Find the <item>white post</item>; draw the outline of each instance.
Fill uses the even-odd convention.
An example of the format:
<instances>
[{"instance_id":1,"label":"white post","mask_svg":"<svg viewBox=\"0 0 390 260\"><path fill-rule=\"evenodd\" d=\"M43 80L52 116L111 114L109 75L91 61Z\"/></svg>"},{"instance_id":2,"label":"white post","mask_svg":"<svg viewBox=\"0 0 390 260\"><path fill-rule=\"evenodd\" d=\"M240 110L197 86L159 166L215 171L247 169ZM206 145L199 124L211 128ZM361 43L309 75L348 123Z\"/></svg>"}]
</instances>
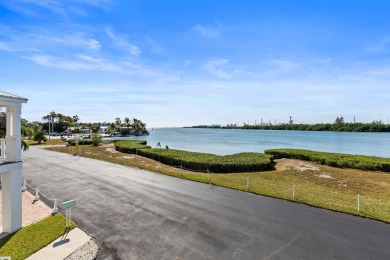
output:
<instances>
[{"instance_id":1,"label":"white post","mask_svg":"<svg viewBox=\"0 0 390 260\"><path fill-rule=\"evenodd\" d=\"M294 200L295 198L295 190L296 186L297 185L293 184L292 197Z\"/></svg>"},{"instance_id":2,"label":"white post","mask_svg":"<svg viewBox=\"0 0 390 260\"><path fill-rule=\"evenodd\" d=\"M7 148L7 159L10 161L21 161L21 130L20 132L21 126L21 103L17 106L13 107L7 107L6 112L6 139L8 139Z\"/></svg>"},{"instance_id":3,"label":"white post","mask_svg":"<svg viewBox=\"0 0 390 260\"><path fill-rule=\"evenodd\" d=\"M358 193L358 198L357 211L360 212L360 193Z\"/></svg>"},{"instance_id":4,"label":"white post","mask_svg":"<svg viewBox=\"0 0 390 260\"><path fill-rule=\"evenodd\" d=\"M26 191L26 180L23 180L22 192Z\"/></svg>"},{"instance_id":5,"label":"white post","mask_svg":"<svg viewBox=\"0 0 390 260\"><path fill-rule=\"evenodd\" d=\"M71 225L71 207L67 208L66 209L66 227L70 227Z\"/></svg>"},{"instance_id":6,"label":"white post","mask_svg":"<svg viewBox=\"0 0 390 260\"><path fill-rule=\"evenodd\" d=\"M20 182L22 178L22 169L2 173L2 214L3 232L11 233L16 231L22 227L22 194L20 191Z\"/></svg>"},{"instance_id":7,"label":"white post","mask_svg":"<svg viewBox=\"0 0 390 260\"><path fill-rule=\"evenodd\" d=\"M70 208L66 208L66 213L65 211L66 215L66 227L68 227L68 209Z\"/></svg>"},{"instance_id":8,"label":"white post","mask_svg":"<svg viewBox=\"0 0 390 260\"><path fill-rule=\"evenodd\" d=\"M1 152L0 156L0 160L5 160L6 158L6 153L5 151L6 147L5 138L1 138L3 139L0 139L0 150L1 148L0 154Z\"/></svg>"},{"instance_id":9,"label":"white post","mask_svg":"<svg viewBox=\"0 0 390 260\"><path fill-rule=\"evenodd\" d=\"M58 212L57 199L58 198L55 198L54 203L53 210L52 208L51 214L54 214Z\"/></svg>"},{"instance_id":10,"label":"white post","mask_svg":"<svg viewBox=\"0 0 390 260\"><path fill-rule=\"evenodd\" d=\"M36 193L35 194L34 201L38 201L40 197L39 196L39 190L40 189L36 188Z\"/></svg>"},{"instance_id":11,"label":"white post","mask_svg":"<svg viewBox=\"0 0 390 260\"><path fill-rule=\"evenodd\" d=\"M246 187L248 191L249 189L249 177L247 177L247 187Z\"/></svg>"}]
</instances>

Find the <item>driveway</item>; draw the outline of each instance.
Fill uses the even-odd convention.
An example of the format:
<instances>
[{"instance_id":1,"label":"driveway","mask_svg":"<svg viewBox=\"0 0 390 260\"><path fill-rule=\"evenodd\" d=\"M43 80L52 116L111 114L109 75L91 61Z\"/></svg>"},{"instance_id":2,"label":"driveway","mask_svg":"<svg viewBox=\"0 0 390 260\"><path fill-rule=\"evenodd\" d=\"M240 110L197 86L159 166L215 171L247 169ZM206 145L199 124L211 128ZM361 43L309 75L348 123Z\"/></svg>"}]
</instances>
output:
<instances>
[{"instance_id":1,"label":"driveway","mask_svg":"<svg viewBox=\"0 0 390 260\"><path fill-rule=\"evenodd\" d=\"M80 228L96 238L102 245L100 259L177 259L229 259L390 259L390 225L379 222L280 200L195 182L187 181L142 170L46 150L32 146L29 151L23 153L24 165L23 175L30 185L37 186L49 197L57 197L61 202L75 198L78 204L72 212L73 218Z\"/></svg>"}]
</instances>

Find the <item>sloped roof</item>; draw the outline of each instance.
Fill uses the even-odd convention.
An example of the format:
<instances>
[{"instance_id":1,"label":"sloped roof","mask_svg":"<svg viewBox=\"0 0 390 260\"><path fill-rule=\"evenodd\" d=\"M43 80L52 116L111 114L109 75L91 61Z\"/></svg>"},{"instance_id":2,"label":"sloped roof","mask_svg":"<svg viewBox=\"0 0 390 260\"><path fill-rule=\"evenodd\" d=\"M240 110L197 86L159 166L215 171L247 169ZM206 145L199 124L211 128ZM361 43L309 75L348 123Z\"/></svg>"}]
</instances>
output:
<instances>
[{"instance_id":1,"label":"sloped roof","mask_svg":"<svg viewBox=\"0 0 390 260\"><path fill-rule=\"evenodd\" d=\"M2 91L0 91L0 97L10 98L13 99L17 99L23 102L27 102L27 99L16 95L12 94Z\"/></svg>"}]
</instances>

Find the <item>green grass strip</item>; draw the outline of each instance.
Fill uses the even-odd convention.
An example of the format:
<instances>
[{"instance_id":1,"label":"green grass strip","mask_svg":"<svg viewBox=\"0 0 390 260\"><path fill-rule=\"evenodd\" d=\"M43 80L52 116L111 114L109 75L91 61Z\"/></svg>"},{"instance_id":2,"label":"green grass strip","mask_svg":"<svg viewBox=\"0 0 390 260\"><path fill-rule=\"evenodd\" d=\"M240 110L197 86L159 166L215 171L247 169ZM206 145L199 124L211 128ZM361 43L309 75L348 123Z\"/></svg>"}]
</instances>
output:
<instances>
[{"instance_id":1,"label":"green grass strip","mask_svg":"<svg viewBox=\"0 0 390 260\"><path fill-rule=\"evenodd\" d=\"M12 260L21 259L25 259L49 244L58 238L63 235L68 231L65 224L65 217L58 213L54 215L35 223L25 227L14 233L0 240L0 256L10 256ZM73 221L70 229L72 229L76 226Z\"/></svg>"}]
</instances>

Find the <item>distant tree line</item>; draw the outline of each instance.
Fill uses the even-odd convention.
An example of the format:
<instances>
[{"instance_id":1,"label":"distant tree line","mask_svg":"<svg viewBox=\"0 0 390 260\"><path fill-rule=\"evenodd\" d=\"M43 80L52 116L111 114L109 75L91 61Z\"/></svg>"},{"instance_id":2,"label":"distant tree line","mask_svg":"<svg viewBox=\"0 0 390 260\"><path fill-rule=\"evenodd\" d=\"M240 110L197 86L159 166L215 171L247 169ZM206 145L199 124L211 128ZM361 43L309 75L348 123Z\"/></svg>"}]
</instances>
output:
<instances>
[{"instance_id":1,"label":"distant tree line","mask_svg":"<svg viewBox=\"0 0 390 260\"><path fill-rule=\"evenodd\" d=\"M335 119L334 123L303 124L285 124L271 125L273 124L254 125L244 124L244 126L227 125L221 128L230 129L248 129L271 130L286 130L309 131L325 131L348 132L390 132L390 125L384 124L381 120L368 123L346 123L341 115Z\"/></svg>"},{"instance_id":2,"label":"distant tree line","mask_svg":"<svg viewBox=\"0 0 390 260\"><path fill-rule=\"evenodd\" d=\"M147 129L146 128L146 124L141 121L141 120L134 118L132 120L128 117L124 117L123 122L118 116L113 123L109 123L106 132L112 134L119 133L124 136L127 135L137 135L135 136L144 135L149 135L149 133Z\"/></svg>"},{"instance_id":3,"label":"distant tree line","mask_svg":"<svg viewBox=\"0 0 390 260\"><path fill-rule=\"evenodd\" d=\"M80 133L84 130L88 130L93 133L97 134L101 126L107 126L106 133L111 134L119 133L123 135L148 135L149 133L146 128L146 124L140 120L135 118L131 120L126 116L122 122L120 118L116 118L114 122L110 123L109 122L87 123L83 123L79 122L79 116L75 115L73 116L69 116L53 111L41 118L43 122L37 121L29 121L25 119L22 119L21 124L21 132L23 139L34 140L38 142L46 141L45 134L52 133L64 133L65 131L73 133ZM6 134L6 112L0 112L0 138L4 138Z\"/></svg>"}]
</instances>

